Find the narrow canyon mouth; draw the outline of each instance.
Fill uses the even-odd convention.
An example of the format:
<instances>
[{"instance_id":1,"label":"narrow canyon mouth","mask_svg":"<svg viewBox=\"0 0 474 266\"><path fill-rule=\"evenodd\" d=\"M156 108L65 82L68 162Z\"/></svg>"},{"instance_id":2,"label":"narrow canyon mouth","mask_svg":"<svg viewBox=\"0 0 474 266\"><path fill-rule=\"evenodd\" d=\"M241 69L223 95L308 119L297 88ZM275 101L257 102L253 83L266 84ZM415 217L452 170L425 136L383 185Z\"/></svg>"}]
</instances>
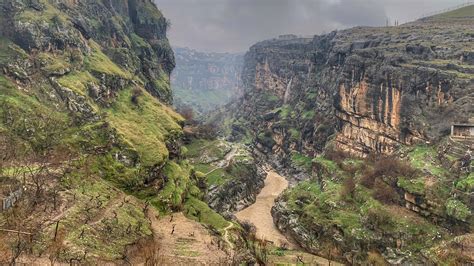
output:
<instances>
[{"instance_id":1,"label":"narrow canyon mouth","mask_svg":"<svg viewBox=\"0 0 474 266\"><path fill-rule=\"evenodd\" d=\"M270 170L267 172L267 176L265 180L265 186L257 196L256 198L256 202L248 207L236 213L235 216L242 222L248 222L252 224L256 227L256 235L258 239L269 241L278 246L286 245L291 249L296 249L299 247L285 236L278 230L273 222L273 219L271 213L271 209L273 206L276 198L287 188L289 184L287 180L276 172Z\"/></svg>"}]
</instances>

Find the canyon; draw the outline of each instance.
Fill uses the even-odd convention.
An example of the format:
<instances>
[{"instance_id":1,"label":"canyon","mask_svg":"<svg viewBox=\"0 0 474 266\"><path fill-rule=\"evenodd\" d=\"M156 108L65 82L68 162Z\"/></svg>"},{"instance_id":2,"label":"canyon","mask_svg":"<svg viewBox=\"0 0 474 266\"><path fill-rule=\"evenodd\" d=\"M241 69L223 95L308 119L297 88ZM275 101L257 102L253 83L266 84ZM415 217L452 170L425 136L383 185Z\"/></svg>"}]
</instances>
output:
<instances>
[{"instance_id":1,"label":"canyon","mask_svg":"<svg viewBox=\"0 0 474 266\"><path fill-rule=\"evenodd\" d=\"M237 53L210 53L202 52L186 48L175 48L176 66L171 77L171 83L174 95L175 105L178 109L191 108L195 111L197 115L202 115L223 106L240 97L242 93L241 71L243 63L243 54Z\"/></svg>"},{"instance_id":2,"label":"canyon","mask_svg":"<svg viewBox=\"0 0 474 266\"><path fill-rule=\"evenodd\" d=\"M443 264L466 265L473 262L474 177L471 164L474 141L471 136L450 134L454 128L474 128L474 31L474 5L392 27L356 27L306 38L288 34L254 44L246 54L206 53L184 48L171 48L167 35L170 23L152 0L53 1L49 0L0 0L0 195L4 196L0 213L0 264L165 264L252 264L267 265L290 264Z\"/></svg>"}]
</instances>

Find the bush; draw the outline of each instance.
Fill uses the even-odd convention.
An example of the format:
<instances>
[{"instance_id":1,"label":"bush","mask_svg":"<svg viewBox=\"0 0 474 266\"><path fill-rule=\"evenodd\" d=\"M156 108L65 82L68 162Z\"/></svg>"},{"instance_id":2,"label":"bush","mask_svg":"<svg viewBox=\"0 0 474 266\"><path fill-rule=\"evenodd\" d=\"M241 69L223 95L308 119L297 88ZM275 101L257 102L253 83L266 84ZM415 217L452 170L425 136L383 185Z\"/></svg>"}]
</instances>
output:
<instances>
[{"instance_id":1,"label":"bush","mask_svg":"<svg viewBox=\"0 0 474 266\"><path fill-rule=\"evenodd\" d=\"M341 163L349 156L345 152L337 149L332 148L325 151L325 158L326 158L337 163L339 165L343 164Z\"/></svg>"},{"instance_id":2,"label":"bush","mask_svg":"<svg viewBox=\"0 0 474 266\"><path fill-rule=\"evenodd\" d=\"M376 179L375 181L373 193L373 197L378 200L386 204L394 204L398 203L399 199L399 196L395 189L391 186L387 184L382 180L380 179Z\"/></svg>"},{"instance_id":3,"label":"bush","mask_svg":"<svg viewBox=\"0 0 474 266\"><path fill-rule=\"evenodd\" d=\"M250 239L251 240L255 239L256 231L256 227L251 223L247 221L242 221L241 224L243 231L245 237Z\"/></svg>"},{"instance_id":4,"label":"bush","mask_svg":"<svg viewBox=\"0 0 474 266\"><path fill-rule=\"evenodd\" d=\"M134 104L138 106L139 104L139 98L142 94L143 96L143 92L140 88L136 87L132 90L131 102Z\"/></svg>"},{"instance_id":5,"label":"bush","mask_svg":"<svg viewBox=\"0 0 474 266\"><path fill-rule=\"evenodd\" d=\"M472 214L470 209L462 202L456 199L449 199L446 203L445 208L446 206L446 211L448 215L458 220L464 221L466 222L467 220L471 215Z\"/></svg>"},{"instance_id":6,"label":"bush","mask_svg":"<svg viewBox=\"0 0 474 266\"><path fill-rule=\"evenodd\" d=\"M391 216L388 212L381 209L369 209L367 215L367 226L372 229L379 229L383 228L385 229L394 225Z\"/></svg>"},{"instance_id":7,"label":"bush","mask_svg":"<svg viewBox=\"0 0 474 266\"><path fill-rule=\"evenodd\" d=\"M386 262L383 256L379 253L375 251L376 252L368 252L368 256L367 259L368 265L377 265L379 266L388 265L390 264Z\"/></svg>"},{"instance_id":8,"label":"bush","mask_svg":"<svg viewBox=\"0 0 474 266\"><path fill-rule=\"evenodd\" d=\"M342 199L345 200L351 199L354 197L355 187L356 189L356 184L353 176L349 176L351 177L346 178L343 183L343 186L340 193Z\"/></svg>"},{"instance_id":9,"label":"bush","mask_svg":"<svg viewBox=\"0 0 474 266\"><path fill-rule=\"evenodd\" d=\"M373 188L374 185L377 178L386 177L390 178L394 180L401 176L411 179L415 177L418 173L418 170L414 169L408 163L393 157L382 157L374 162L372 167L368 167L363 171L361 179L361 184L368 188ZM368 162L369 164L371 160L369 158Z\"/></svg>"}]
</instances>

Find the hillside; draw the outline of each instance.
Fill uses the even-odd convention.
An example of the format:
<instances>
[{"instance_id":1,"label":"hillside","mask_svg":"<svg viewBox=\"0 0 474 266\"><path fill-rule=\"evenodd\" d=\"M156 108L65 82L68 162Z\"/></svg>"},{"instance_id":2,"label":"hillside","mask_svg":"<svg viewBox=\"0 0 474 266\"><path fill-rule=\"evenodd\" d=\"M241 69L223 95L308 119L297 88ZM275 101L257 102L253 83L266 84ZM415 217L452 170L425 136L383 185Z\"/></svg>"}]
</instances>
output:
<instances>
[{"instance_id":1,"label":"hillside","mask_svg":"<svg viewBox=\"0 0 474 266\"><path fill-rule=\"evenodd\" d=\"M474 110L474 17L469 15L472 6L395 27L359 27L308 38L288 35L254 44L246 55L202 53L186 49L176 49L176 58L167 36L170 23L152 0L0 0L0 264L51 265L73 264L90 265L298 264L302 263L343 264L473 264L474 179L469 151L474 143L473 138L449 136L452 131L470 132ZM182 116L173 109L174 105L184 109L189 105L200 114L224 105L204 123L197 122L185 109Z\"/></svg>"},{"instance_id":2,"label":"hillside","mask_svg":"<svg viewBox=\"0 0 474 266\"><path fill-rule=\"evenodd\" d=\"M472 145L472 140L458 140L449 137L451 126L456 123L467 124L474 116L474 47L473 16L465 16L471 7L395 27L358 27L309 38L277 38L254 44L245 57L243 73L244 96L228 110L230 115L217 114L211 120L225 125L223 130L229 139L247 142L260 160L267 162L286 175L295 185L283 193L272 210L273 218L279 229L292 237L310 253L352 263L370 262L377 265L388 262L392 264L461 263L472 261L472 256L455 247L472 245L473 216L472 177L471 169L462 166L470 163L471 159L467 154Z\"/></svg>"},{"instance_id":3,"label":"hillside","mask_svg":"<svg viewBox=\"0 0 474 266\"><path fill-rule=\"evenodd\" d=\"M470 5L457 9L447 12L432 16L422 19L422 21L451 21L451 22L455 20L459 21L460 20L464 20L467 22L473 18L474 16L474 4Z\"/></svg>"},{"instance_id":4,"label":"hillside","mask_svg":"<svg viewBox=\"0 0 474 266\"><path fill-rule=\"evenodd\" d=\"M176 67L171 77L171 82L175 99L175 105L178 109L191 108L198 114L202 114L211 111L228 103L232 100L236 99L241 95L242 87L242 83L240 78L243 61L243 54L219 53L209 53L201 52L185 48L175 48L176 63Z\"/></svg>"},{"instance_id":5,"label":"hillside","mask_svg":"<svg viewBox=\"0 0 474 266\"><path fill-rule=\"evenodd\" d=\"M181 144L183 118L172 109L172 92L170 88L170 74L175 65L173 52L166 36L168 21L150 0L85 1L51 1L1 0L0 5L0 144L0 187L2 198L18 188L16 207L0 211L0 264L17 262L30 263L36 260L41 264L58 262L83 264L112 262L119 263L130 260L140 263L154 260L159 249L158 237L153 230L149 208L157 209L161 214L184 210L188 198L201 205L192 208L213 213L204 203L191 165L183 160ZM15 231L22 231L17 238Z\"/></svg>"}]
</instances>

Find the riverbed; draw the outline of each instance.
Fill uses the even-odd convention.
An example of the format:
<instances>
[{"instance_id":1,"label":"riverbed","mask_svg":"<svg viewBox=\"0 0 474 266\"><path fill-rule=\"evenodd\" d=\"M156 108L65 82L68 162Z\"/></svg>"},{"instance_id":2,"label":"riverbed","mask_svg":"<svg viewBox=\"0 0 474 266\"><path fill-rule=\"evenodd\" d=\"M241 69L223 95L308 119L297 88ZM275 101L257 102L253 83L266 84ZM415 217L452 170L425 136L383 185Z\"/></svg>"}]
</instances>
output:
<instances>
[{"instance_id":1,"label":"riverbed","mask_svg":"<svg viewBox=\"0 0 474 266\"><path fill-rule=\"evenodd\" d=\"M297 246L293 242L286 238L275 226L271 215L271 209L274 204L275 200L289 185L288 181L277 173L273 171L268 171L265 181L265 186L257 196L256 198L256 202L250 206L236 213L235 216L241 221L246 221L252 223L256 228L256 234L257 238L273 242L274 245L279 246L285 244L290 248L294 248Z\"/></svg>"}]
</instances>

